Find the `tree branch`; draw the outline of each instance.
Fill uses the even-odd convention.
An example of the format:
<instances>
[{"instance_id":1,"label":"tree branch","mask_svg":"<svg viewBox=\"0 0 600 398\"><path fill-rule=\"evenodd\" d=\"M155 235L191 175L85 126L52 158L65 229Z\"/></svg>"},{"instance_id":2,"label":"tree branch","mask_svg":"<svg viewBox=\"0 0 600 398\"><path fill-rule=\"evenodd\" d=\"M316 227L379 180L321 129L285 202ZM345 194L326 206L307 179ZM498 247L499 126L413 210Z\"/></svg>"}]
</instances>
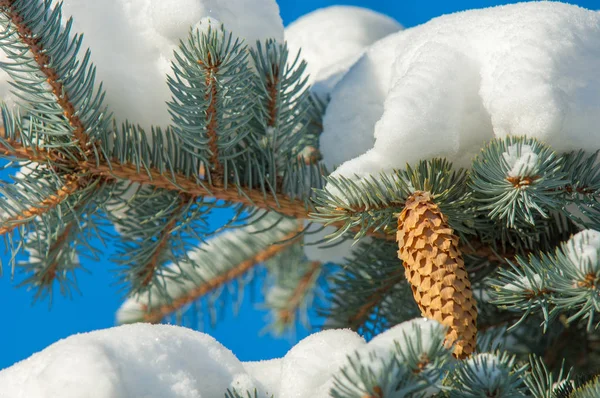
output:
<instances>
[{"instance_id":1,"label":"tree branch","mask_svg":"<svg viewBox=\"0 0 600 398\"><path fill-rule=\"evenodd\" d=\"M141 172L135 165L122 164L115 160L109 164L104 162L98 163L89 159L80 166L82 171L109 180L123 180L188 194L197 197L207 196L226 201L241 203L248 206L274 211L283 215L299 219L309 219L310 214L315 208L297 200L292 200L280 194L276 197L267 195L262 192L251 189L242 189L232 184L225 188L221 186L205 186L199 185L195 178L177 173L165 173L153 168L147 169L147 173ZM10 147L0 145L0 155L45 164L48 160L61 161L60 157L52 152L41 149L35 151L22 145L21 143L6 138ZM464 254L472 254L485 257L494 262L505 262L504 258L499 256L487 245L475 240L470 241L474 248L464 245L460 248ZM374 237L391 241L395 241L395 235L381 232L370 231L368 235ZM345 222L338 222L329 224L336 227L342 227ZM506 257L514 257L514 252L509 252ZM3 129L0 135L4 136Z\"/></svg>"},{"instance_id":2,"label":"tree branch","mask_svg":"<svg viewBox=\"0 0 600 398\"><path fill-rule=\"evenodd\" d=\"M12 231L20 226L25 224L33 218L43 214L58 206L66 200L71 195L78 191L80 184L78 178L73 175L67 175L65 184L53 195L51 195L34 206L24 210L19 214L4 220L2 220L2 224L0 227L0 235L3 235Z\"/></svg>"},{"instance_id":3,"label":"tree branch","mask_svg":"<svg viewBox=\"0 0 600 398\"><path fill-rule=\"evenodd\" d=\"M358 310L355 315L351 316L348 320L348 324L351 328L356 329L358 325L363 324L369 314L384 298L386 294L404 278L404 268L400 268L390 273L386 283L377 287L373 293L368 297L366 301Z\"/></svg>"},{"instance_id":4,"label":"tree branch","mask_svg":"<svg viewBox=\"0 0 600 398\"><path fill-rule=\"evenodd\" d=\"M279 66L273 63L272 68L272 76L267 76L267 91L269 95L267 107L269 114L269 118L267 124L270 127L276 127L277 121L277 116L278 110L277 106L278 98L277 96L279 91Z\"/></svg>"},{"instance_id":5,"label":"tree branch","mask_svg":"<svg viewBox=\"0 0 600 398\"><path fill-rule=\"evenodd\" d=\"M220 61L213 62L213 61L210 51L207 56L208 60L208 65L199 60L198 62L205 70L206 75L205 79L205 83L207 87L207 91L205 95L205 100L210 101L206 111L207 133L209 140L209 146L211 153L211 165L217 181L221 180L223 177L223 167L219 160L218 139L218 120L217 101L218 91L216 79L216 74L219 70L220 65Z\"/></svg>"},{"instance_id":6,"label":"tree branch","mask_svg":"<svg viewBox=\"0 0 600 398\"><path fill-rule=\"evenodd\" d=\"M171 234L176 227L179 220L179 218L174 215L162 231L158 239L158 243L154 250L150 259L144 268L140 272L138 276L143 278L141 284L144 287L148 286L152 280L156 270L160 265L160 257L167 244ZM175 210L175 214L179 214L184 207L186 206L187 202L185 197L182 197L180 202Z\"/></svg>"},{"instance_id":7,"label":"tree branch","mask_svg":"<svg viewBox=\"0 0 600 398\"><path fill-rule=\"evenodd\" d=\"M308 290L315 275L322 266L322 263L318 261L313 261L310 268L302 277L289 300L287 308L280 310L278 316L284 324L290 323L300 303Z\"/></svg>"},{"instance_id":8,"label":"tree branch","mask_svg":"<svg viewBox=\"0 0 600 398\"><path fill-rule=\"evenodd\" d=\"M273 257L282 251L290 245L296 242L298 238L298 230L293 232L283 237L280 244L274 244L251 258L240 263L240 264L224 273L198 286L182 297L175 299L171 303L153 308L144 315L144 321L151 323L159 323L164 317L189 303L195 301L209 292L241 276L255 266Z\"/></svg>"},{"instance_id":9,"label":"tree branch","mask_svg":"<svg viewBox=\"0 0 600 398\"><path fill-rule=\"evenodd\" d=\"M78 141L81 148L85 151L88 149L88 136L85 132L85 128L82 122L78 116L75 108L69 98L69 94L61 81L59 76L55 69L50 67L51 61L50 57L43 47L40 38L35 35L28 26L24 23L24 19L13 6L15 0L0 0L0 7L4 8L4 12L9 18L15 27L18 35L21 40L29 49L40 70L46 77L46 81L49 85L59 105L63 110L63 114L73 129L73 134Z\"/></svg>"},{"instance_id":10,"label":"tree branch","mask_svg":"<svg viewBox=\"0 0 600 398\"><path fill-rule=\"evenodd\" d=\"M40 276L40 280L43 286L47 286L51 284L56 278L56 274L59 264L58 256L56 256L54 260L49 267L45 268L42 272ZM70 221L65 228L57 238L57 239L51 246L49 250L50 256L60 248L67 240L69 236L74 225L74 221Z\"/></svg>"}]
</instances>

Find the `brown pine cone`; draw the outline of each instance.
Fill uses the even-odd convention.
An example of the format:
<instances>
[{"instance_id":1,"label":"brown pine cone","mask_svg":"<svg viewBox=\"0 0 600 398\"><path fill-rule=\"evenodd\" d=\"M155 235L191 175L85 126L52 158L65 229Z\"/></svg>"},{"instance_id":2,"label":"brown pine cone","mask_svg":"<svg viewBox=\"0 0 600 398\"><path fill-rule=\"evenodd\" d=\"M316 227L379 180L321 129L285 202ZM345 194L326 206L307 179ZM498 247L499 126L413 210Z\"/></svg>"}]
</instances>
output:
<instances>
[{"instance_id":1,"label":"brown pine cone","mask_svg":"<svg viewBox=\"0 0 600 398\"><path fill-rule=\"evenodd\" d=\"M424 317L436 320L448 328L445 344L448 348L454 345L454 357L463 358L470 356L475 349L477 329L476 325L477 311L470 284L459 247L459 239L436 204L432 200L431 195L427 192L416 192L408 198L403 210L398 217L397 241L399 248L398 254L404 265L407 279L411 285L414 297Z\"/></svg>"}]
</instances>

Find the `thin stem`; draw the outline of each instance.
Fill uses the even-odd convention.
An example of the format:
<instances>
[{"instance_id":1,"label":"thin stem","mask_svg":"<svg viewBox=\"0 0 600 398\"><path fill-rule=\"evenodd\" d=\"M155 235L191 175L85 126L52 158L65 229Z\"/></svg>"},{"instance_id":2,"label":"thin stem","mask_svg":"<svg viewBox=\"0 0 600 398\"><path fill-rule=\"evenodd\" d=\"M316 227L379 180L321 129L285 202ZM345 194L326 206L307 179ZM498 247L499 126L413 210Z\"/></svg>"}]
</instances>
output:
<instances>
[{"instance_id":1,"label":"thin stem","mask_svg":"<svg viewBox=\"0 0 600 398\"><path fill-rule=\"evenodd\" d=\"M185 296L178 298L167 304L150 309L144 316L144 321L151 323L158 323L166 316L176 311L186 305L198 299L221 286L239 277L247 272L255 266L273 257L297 241L298 231L294 231L282 238L283 243L271 245L266 249L254 256L242 262L235 267L224 273L198 286L189 292Z\"/></svg>"},{"instance_id":2,"label":"thin stem","mask_svg":"<svg viewBox=\"0 0 600 398\"><path fill-rule=\"evenodd\" d=\"M144 288L149 285L157 269L160 265L160 261L161 255L167 246L171 234L177 226L177 222L180 218L179 215L188 202L185 197L181 197L178 205L171 219L162 231L158 239L158 243L155 248L149 261L140 272L138 276L143 278L141 284Z\"/></svg>"},{"instance_id":3,"label":"thin stem","mask_svg":"<svg viewBox=\"0 0 600 398\"><path fill-rule=\"evenodd\" d=\"M267 90L269 97L267 107L269 114L269 119L267 125L270 127L276 127L277 122L277 118L278 108L277 109L279 86L279 66L273 63L272 68L272 76L267 76Z\"/></svg>"},{"instance_id":4,"label":"thin stem","mask_svg":"<svg viewBox=\"0 0 600 398\"><path fill-rule=\"evenodd\" d=\"M55 256L55 260L46 268L42 270L40 278L42 285L47 286L51 284L55 280L57 271L59 264L58 256ZM63 244L66 243L74 225L74 221L71 221L65 228L54 243L50 247L49 251L50 257L55 252L60 249Z\"/></svg>"},{"instance_id":5,"label":"thin stem","mask_svg":"<svg viewBox=\"0 0 600 398\"><path fill-rule=\"evenodd\" d=\"M34 217L42 215L55 208L68 199L68 197L78 191L80 187L79 181L77 177L72 175L68 175L65 183L62 187L58 189L54 195L51 195L37 204L22 211L21 213L2 221L2 226L0 226L0 235L4 235L29 222Z\"/></svg>"},{"instance_id":6,"label":"thin stem","mask_svg":"<svg viewBox=\"0 0 600 398\"><path fill-rule=\"evenodd\" d=\"M352 327L356 329L359 325L363 324L368 317L369 313L382 301L387 293L403 279L404 271L403 267L398 269L390 273L386 283L380 286L367 298L365 303L361 306L355 314L348 319L348 324Z\"/></svg>"},{"instance_id":7,"label":"thin stem","mask_svg":"<svg viewBox=\"0 0 600 398\"><path fill-rule=\"evenodd\" d=\"M206 64L201 61L197 61L204 69L206 74L205 81L207 89L205 96L205 98L209 103L206 111L207 133L209 140L209 146L211 153L211 164L216 181L220 181L223 177L223 167L219 159L218 140L218 114L217 110L218 90L216 78L220 65L219 61L214 62L210 53L208 53L208 63Z\"/></svg>"},{"instance_id":8,"label":"thin stem","mask_svg":"<svg viewBox=\"0 0 600 398\"><path fill-rule=\"evenodd\" d=\"M46 81L51 88L52 92L56 98L57 102L63 110L63 114L73 129L73 133L83 151L88 150L88 136L85 132L86 130L83 123L77 115L77 111L69 98L69 94L60 79L60 77L55 69L49 66L52 63L50 57L43 47L40 38L32 32L30 28L24 23L24 19L13 6L15 0L0 0L0 7L4 8L3 12L8 16L15 28L20 39L29 49L40 70L46 77Z\"/></svg>"},{"instance_id":9,"label":"thin stem","mask_svg":"<svg viewBox=\"0 0 600 398\"><path fill-rule=\"evenodd\" d=\"M293 318L293 316L302 300L306 295L311 285L315 275L320 269L322 267L322 263L318 261L314 261L307 272L303 276L294 290L294 291L288 302L287 308L280 310L278 314L283 323L287 324L291 322Z\"/></svg>"}]
</instances>

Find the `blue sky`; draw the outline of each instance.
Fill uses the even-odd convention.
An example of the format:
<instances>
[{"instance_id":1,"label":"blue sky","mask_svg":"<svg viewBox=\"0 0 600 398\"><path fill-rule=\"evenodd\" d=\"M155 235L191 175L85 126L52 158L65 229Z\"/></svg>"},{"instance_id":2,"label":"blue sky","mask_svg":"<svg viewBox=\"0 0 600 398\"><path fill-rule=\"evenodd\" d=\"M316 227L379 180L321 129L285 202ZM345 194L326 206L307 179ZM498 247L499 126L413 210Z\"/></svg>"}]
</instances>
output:
<instances>
[{"instance_id":1,"label":"blue sky","mask_svg":"<svg viewBox=\"0 0 600 398\"><path fill-rule=\"evenodd\" d=\"M85 264L92 274L78 273L78 282L82 294L69 299L55 296L51 309L46 301L31 305L31 294L24 289L15 287L16 283L11 282L8 269L0 280L0 304L4 308L0 325L0 369L25 358L54 342L71 334L114 326L114 314L121 301L111 273L115 266L107 260L111 253L109 248L102 262ZM467 0L446 1L442 0L423 1L417 0L355 0L351 1L327 0L278 0L285 25L302 15L319 8L337 4L343 4L367 7L394 17L406 27L415 26L442 14L473 8L480 8L517 2L515 1ZM267 359L282 356L299 339L307 335L308 331L300 328L294 338L276 339L268 335L258 335L265 325L266 313L255 309L247 299L235 318L229 310L216 327L207 327L203 330L214 336L242 360ZM581 0L570 2L588 8L600 8L599 0Z\"/></svg>"}]
</instances>

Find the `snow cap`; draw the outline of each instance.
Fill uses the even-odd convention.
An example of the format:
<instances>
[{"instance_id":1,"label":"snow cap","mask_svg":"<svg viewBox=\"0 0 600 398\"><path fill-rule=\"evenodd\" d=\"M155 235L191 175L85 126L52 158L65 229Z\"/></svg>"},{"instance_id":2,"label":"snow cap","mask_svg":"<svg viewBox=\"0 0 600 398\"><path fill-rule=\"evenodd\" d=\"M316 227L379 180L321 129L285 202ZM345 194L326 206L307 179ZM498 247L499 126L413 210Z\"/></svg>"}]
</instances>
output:
<instances>
[{"instance_id":1,"label":"snow cap","mask_svg":"<svg viewBox=\"0 0 600 398\"><path fill-rule=\"evenodd\" d=\"M180 40L186 40L191 27L224 26L227 30L251 45L257 41L272 38L283 42L283 25L276 0L65 0L62 7L64 20L73 15L72 33L84 33L83 49L90 47L92 61L97 68L96 84L102 82L106 95L105 103L114 114L119 123L126 119L147 129L152 125L166 127L171 122L166 103L172 97L166 81L166 75L171 73L171 60ZM10 93L9 76L1 70L0 77L0 96L10 106L14 106L19 102L17 97ZM0 61L7 61L4 53L0 52Z\"/></svg>"},{"instance_id":2,"label":"snow cap","mask_svg":"<svg viewBox=\"0 0 600 398\"><path fill-rule=\"evenodd\" d=\"M313 85L313 91L321 95L328 94L335 85L369 45L386 36L402 29L401 25L392 18L368 9L351 6L332 6L314 11L301 17L289 25L285 30L285 36L292 59L301 50L301 56L307 63L308 83Z\"/></svg>"},{"instance_id":3,"label":"snow cap","mask_svg":"<svg viewBox=\"0 0 600 398\"><path fill-rule=\"evenodd\" d=\"M600 13L558 2L529 2L479 10L472 10L436 18L420 26L393 34L372 45L335 87L324 120L324 131L321 137L321 150L328 168L341 165L332 175L351 178L375 175L434 157L446 157L458 166L468 166L485 143L493 138L511 135L524 135L537 138L559 152L582 148L592 150L600 148L600 138L597 127L600 119Z\"/></svg>"},{"instance_id":4,"label":"snow cap","mask_svg":"<svg viewBox=\"0 0 600 398\"><path fill-rule=\"evenodd\" d=\"M245 370L242 364L231 352L210 336L181 327L164 325L135 324L71 336L54 344L26 360L0 372L0 397L21 398L124 398L135 397L158 398L204 398L221 397L228 388L243 392L261 388Z\"/></svg>"}]
</instances>

